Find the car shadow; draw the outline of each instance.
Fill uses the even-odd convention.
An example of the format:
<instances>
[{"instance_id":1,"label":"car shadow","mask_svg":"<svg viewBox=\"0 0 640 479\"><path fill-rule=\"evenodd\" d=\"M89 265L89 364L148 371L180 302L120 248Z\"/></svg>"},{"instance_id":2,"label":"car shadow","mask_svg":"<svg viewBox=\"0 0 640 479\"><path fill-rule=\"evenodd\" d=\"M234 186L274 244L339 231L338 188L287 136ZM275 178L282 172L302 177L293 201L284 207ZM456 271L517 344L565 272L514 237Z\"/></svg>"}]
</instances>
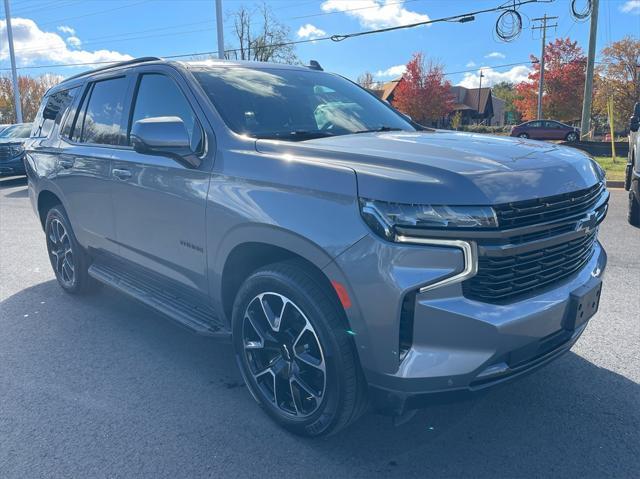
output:
<instances>
[{"instance_id":1,"label":"car shadow","mask_svg":"<svg viewBox=\"0 0 640 479\"><path fill-rule=\"evenodd\" d=\"M340 477L382 474L387 476L504 477L542 476L627 477L640 469L640 385L622 375L600 367L572 352L532 375L471 401L431 407L418 413L409 423L395 427L390 418L368 413L348 429L327 439L302 439L279 430L256 405L243 385L236 367L231 345L195 335L163 320L157 313L107 288L85 297L66 295L53 280L27 288L0 302L1 335L11 331L13 344L5 354L13 360L23 379L37 394L39 388L54 388L57 394L83 401L93 392L100 400L98 409L87 423L100 422L104 416L119 429L143 427L147 436L166 435L169 430L189 446L190 461L208 460L211 437L228 437L229 445L241 439L244 449L282 465L311 464L321 460L327 473ZM168 438L153 450L168 461L175 452ZM55 386L44 384L48 376L55 377ZM49 349L56 350L56 361L49 360ZM2 400L5 409L13 397L5 395ZM144 407L138 408L136 398L144 397ZM118 406L112 409L103 404L109 400ZM31 369L41 368L36 376Z\"/></svg>"}]
</instances>

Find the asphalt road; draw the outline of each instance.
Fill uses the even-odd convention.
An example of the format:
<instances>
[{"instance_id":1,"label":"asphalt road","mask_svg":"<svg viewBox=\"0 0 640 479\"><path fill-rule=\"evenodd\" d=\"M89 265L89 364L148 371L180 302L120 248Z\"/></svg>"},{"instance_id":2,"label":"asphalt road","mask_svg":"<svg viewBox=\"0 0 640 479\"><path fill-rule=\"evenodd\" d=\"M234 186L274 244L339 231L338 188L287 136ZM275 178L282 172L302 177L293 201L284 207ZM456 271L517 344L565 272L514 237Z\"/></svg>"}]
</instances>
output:
<instances>
[{"instance_id":1,"label":"asphalt road","mask_svg":"<svg viewBox=\"0 0 640 479\"><path fill-rule=\"evenodd\" d=\"M1 179L0 188L0 478L68 477L87 478L110 477L367 477L374 475L409 477L640 477L640 230L631 228L625 221L626 196L622 190L612 191L611 209L600 236L610 256L601 308L572 352L533 375L495 391L475 401L439 406L420 412L410 423L394 428L389 418L369 414L350 429L326 440L304 440L281 431L262 413L242 384L229 346L193 335L125 297L105 288L95 295L83 298L66 295L56 284L47 259L43 234L29 204L24 179Z\"/></svg>"}]
</instances>

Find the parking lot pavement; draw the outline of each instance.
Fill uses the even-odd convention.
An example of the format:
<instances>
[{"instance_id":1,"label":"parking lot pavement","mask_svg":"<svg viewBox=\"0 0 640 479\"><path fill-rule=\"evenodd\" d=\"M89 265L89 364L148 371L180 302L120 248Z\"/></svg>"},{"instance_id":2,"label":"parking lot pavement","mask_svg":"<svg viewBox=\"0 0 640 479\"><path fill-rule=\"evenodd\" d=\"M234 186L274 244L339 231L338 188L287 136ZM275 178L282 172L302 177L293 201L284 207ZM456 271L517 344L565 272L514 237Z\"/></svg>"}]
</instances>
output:
<instances>
[{"instance_id":1,"label":"parking lot pavement","mask_svg":"<svg viewBox=\"0 0 640 479\"><path fill-rule=\"evenodd\" d=\"M229 346L188 333L129 299L105 288L91 297L73 297L63 293L56 284L47 259L43 234L30 208L24 179L0 179L0 478L31 477L367 477L374 475L410 477L640 477L640 232L625 222L626 195L622 190L612 191L611 208L600 235L610 259L600 309L573 351L537 373L473 401L434 407L419 413L410 423L394 428L389 418L369 414L348 431L324 440L303 440L281 431L261 412L242 384Z\"/></svg>"}]
</instances>

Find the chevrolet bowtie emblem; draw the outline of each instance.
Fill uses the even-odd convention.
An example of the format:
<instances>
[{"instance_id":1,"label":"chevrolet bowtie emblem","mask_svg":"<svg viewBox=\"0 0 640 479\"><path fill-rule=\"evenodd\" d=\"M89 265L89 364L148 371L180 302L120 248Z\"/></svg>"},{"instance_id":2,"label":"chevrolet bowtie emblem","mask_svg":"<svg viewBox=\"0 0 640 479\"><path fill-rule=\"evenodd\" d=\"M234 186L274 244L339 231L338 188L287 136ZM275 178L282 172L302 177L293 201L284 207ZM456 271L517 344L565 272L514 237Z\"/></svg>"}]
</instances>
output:
<instances>
[{"instance_id":1,"label":"chevrolet bowtie emblem","mask_svg":"<svg viewBox=\"0 0 640 479\"><path fill-rule=\"evenodd\" d=\"M596 212L591 212L583 218L578 221L576 225L576 231L582 231L586 234L591 233L597 226L597 216Z\"/></svg>"}]
</instances>

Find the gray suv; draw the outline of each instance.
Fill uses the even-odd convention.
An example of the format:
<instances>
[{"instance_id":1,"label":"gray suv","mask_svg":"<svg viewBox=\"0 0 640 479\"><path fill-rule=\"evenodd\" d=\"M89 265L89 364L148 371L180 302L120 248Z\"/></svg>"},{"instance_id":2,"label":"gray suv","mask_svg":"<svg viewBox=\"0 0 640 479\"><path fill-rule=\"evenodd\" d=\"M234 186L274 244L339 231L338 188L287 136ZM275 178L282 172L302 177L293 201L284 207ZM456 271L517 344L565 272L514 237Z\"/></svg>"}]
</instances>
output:
<instances>
[{"instance_id":1,"label":"gray suv","mask_svg":"<svg viewBox=\"0 0 640 479\"><path fill-rule=\"evenodd\" d=\"M473 396L547 364L572 348L598 307L606 255L597 239L598 226L607 213L608 194L602 169L580 151L542 142L424 129L354 83L315 67L217 61L182 63L146 57L86 73L63 81L45 95L26 154L30 199L44 229L48 251L59 285L69 293L88 292L98 281L136 298L194 332L232 340L238 365L251 394L278 423L299 434L314 436L335 432L356 420L367 407L406 419L413 410L433 402Z\"/></svg>"}]
</instances>

